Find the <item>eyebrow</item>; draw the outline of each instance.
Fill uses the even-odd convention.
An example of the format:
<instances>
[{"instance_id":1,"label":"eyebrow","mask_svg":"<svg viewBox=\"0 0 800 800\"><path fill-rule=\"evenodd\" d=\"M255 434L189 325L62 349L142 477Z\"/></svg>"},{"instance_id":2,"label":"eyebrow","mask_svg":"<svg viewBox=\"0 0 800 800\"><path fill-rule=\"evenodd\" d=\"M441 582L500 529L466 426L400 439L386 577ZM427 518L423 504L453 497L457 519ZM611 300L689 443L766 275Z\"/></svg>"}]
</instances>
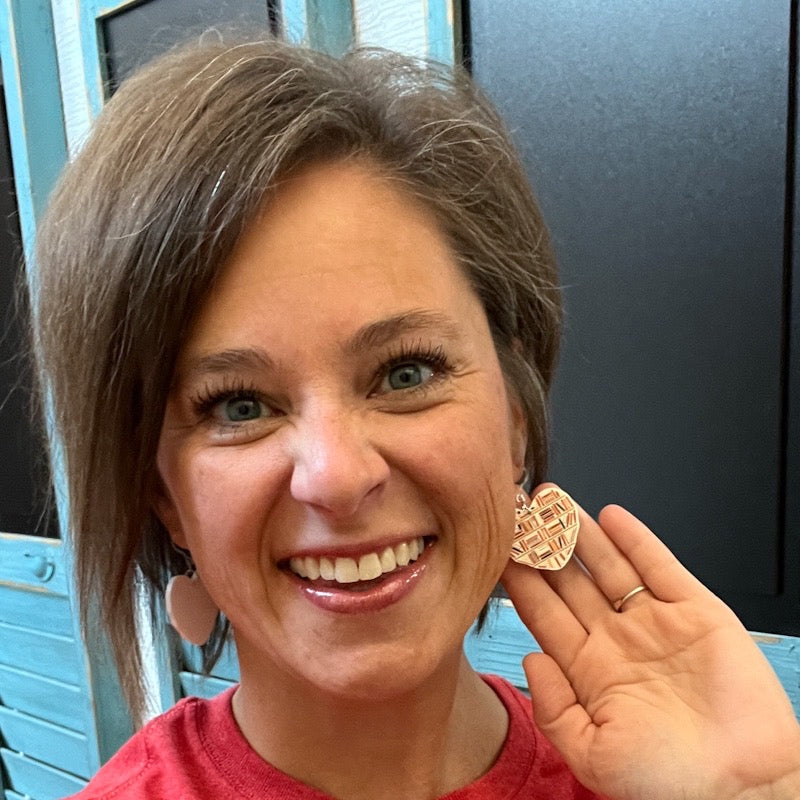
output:
<instances>
[{"instance_id":1,"label":"eyebrow","mask_svg":"<svg viewBox=\"0 0 800 800\"><path fill-rule=\"evenodd\" d=\"M351 354L384 346L401 335L421 331L435 330L449 339L458 336L459 327L453 319L439 312L424 310L410 310L364 325L345 343L344 350ZM194 357L186 365L178 377L179 382L197 379L205 375L237 371L268 371L276 368L276 362L264 349L257 347L233 348Z\"/></svg>"},{"instance_id":2,"label":"eyebrow","mask_svg":"<svg viewBox=\"0 0 800 800\"><path fill-rule=\"evenodd\" d=\"M190 360L179 376L181 380L191 380L209 374L222 373L241 370L250 371L257 371L273 369L275 364L272 358L260 347L250 347L246 348L234 348L195 357Z\"/></svg>"},{"instance_id":3,"label":"eyebrow","mask_svg":"<svg viewBox=\"0 0 800 800\"><path fill-rule=\"evenodd\" d=\"M446 315L438 312L425 310L413 310L394 315L365 325L354 334L346 344L346 350L354 354L366 349L373 349L381 347L395 339L399 336L410 332L435 330L448 338L455 338L458 333L459 327L453 319Z\"/></svg>"}]
</instances>

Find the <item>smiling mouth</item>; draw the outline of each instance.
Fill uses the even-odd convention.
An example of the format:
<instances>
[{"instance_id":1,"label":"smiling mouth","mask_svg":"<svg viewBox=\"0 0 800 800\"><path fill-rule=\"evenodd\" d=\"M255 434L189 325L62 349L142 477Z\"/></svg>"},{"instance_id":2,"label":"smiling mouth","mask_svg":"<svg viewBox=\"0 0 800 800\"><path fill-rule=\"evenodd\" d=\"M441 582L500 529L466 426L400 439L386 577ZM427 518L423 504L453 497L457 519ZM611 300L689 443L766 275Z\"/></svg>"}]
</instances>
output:
<instances>
[{"instance_id":1,"label":"smiling mouth","mask_svg":"<svg viewBox=\"0 0 800 800\"><path fill-rule=\"evenodd\" d=\"M395 572L416 561L425 550L426 540L422 537L417 537L393 546L389 546L378 552L368 553L357 558L326 556L318 557L314 556L294 557L288 560L288 569L297 576L310 582L324 583L329 586L340 585L350 585L377 580L387 574Z\"/></svg>"}]
</instances>

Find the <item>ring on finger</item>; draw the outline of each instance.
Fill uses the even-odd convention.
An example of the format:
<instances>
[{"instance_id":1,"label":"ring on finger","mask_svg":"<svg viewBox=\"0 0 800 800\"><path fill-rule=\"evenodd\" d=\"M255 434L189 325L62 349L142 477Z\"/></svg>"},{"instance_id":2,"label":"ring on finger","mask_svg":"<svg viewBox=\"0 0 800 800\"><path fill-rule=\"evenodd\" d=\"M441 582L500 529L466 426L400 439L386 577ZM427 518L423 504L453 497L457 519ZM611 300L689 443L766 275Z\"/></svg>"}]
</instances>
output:
<instances>
[{"instance_id":1,"label":"ring on finger","mask_svg":"<svg viewBox=\"0 0 800 800\"><path fill-rule=\"evenodd\" d=\"M623 609L625 603L641 592L647 591L647 587L641 584L639 584L632 589L626 594L613 602L613 607L616 612L620 613Z\"/></svg>"}]
</instances>

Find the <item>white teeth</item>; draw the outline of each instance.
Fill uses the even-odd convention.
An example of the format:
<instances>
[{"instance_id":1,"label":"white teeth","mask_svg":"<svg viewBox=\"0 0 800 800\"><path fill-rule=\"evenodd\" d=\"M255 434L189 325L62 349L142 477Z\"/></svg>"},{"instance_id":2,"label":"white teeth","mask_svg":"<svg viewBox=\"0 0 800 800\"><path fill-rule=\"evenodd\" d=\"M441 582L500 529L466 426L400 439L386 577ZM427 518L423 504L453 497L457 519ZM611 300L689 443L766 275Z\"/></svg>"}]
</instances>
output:
<instances>
[{"instance_id":1,"label":"white teeth","mask_svg":"<svg viewBox=\"0 0 800 800\"><path fill-rule=\"evenodd\" d=\"M333 561L327 558L323 557L319 559L320 573L320 577L325 580L333 580L335 577L335 571ZM291 567L291 560L290 565Z\"/></svg>"},{"instance_id":2,"label":"white teeth","mask_svg":"<svg viewBox=\"0 0 800 800\"><path fill-rule=\"evenodd\" d=\"M410 551L409 544L404 542L394 547L395 556L398 566L406 566L410 561Z\"/></svg>"},{"instance_id":3,"label":"white teeth","mask_svg":"<svg viewBox=\"0 0 800 800\"><path fill-rule=\"evenodd\" d=\"M363 581L367 580L371 580L380 576L383 572L379 557L375 552L364 556L359 559L358 568L359 579Z\"/></svg>"},{"instance_id":4,"label":"white teeth","mask_svg":"<svg viewBox=\"0 0 800 800\"><path fill-rule=\"evenodd\" d=\"M308 575L305 566L305 559L298 557L294 557L290 559L290 566L291 570L297 574L302 577L308 577Z\"/></svg>"},{"instance_id":5,"label":"white teeth","mask_svg":"<svg viewBox=\"0 0 800 800\"><path fill-rule=\"evenodd\" d=\"M357 562L354 558L340 557L317 557L311 556L290 558L289 565L291 571L301 577L313 580L321 579L346 584L372 580L399 567L403 567L414 561L423 553L425 546L423 538L419 537L392 547L387 547L380 553L371 553L361 556Z\"/></svg>"},{"instance_id":6,"label":"white teeth","mask_svg":"<svg viewBox=\"0 0 800 800\"><path fill-rule=\"evenodd\" d=\"M353 558L336 558L334 563L335 569L335 580L339 583L356 583L359 579L359 573L358 566Z\"/></svg>"},{"instance_id":7,"label":"white teeth","mask_svg":"<svg viewBox=\"0 0 800 800\"><path fill-rule=\"evenodd\" d=\"M396 568L397 564L393 548L387 547L380 556L380 564L383 573L390 572Z\"/></svg>"},{"instance_id":8,"label":"white teeth","mask_svg":"<svg viewBox=\"0 0 800 800\"><path fill-rule=\"evenodd\" d=\"M306 575L303 577L307 577L312 580L315 580L319 578L321 573L319 560L312 557L303 558Z\"/></svg>"}]
</instances>

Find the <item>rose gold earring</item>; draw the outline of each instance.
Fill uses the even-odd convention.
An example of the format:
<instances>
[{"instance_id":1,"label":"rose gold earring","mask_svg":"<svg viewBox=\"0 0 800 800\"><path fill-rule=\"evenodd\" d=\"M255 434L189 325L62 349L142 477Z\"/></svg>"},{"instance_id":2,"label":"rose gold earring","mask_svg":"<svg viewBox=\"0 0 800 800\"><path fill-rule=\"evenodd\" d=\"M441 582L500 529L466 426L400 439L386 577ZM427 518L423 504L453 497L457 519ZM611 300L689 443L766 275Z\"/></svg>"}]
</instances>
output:
<instances>
[{"instance_id":1,"label":"rose gold earring","mask_svg":"<svg viewBox=\"0 0 800 800\"><path fill-rule=\"evenodd\" d=\"M195 569L190 557L186 555L188 564L188 573L172 576L168 582L165 594L166 610L169 621L182 638L193 644L202 646L207 643L216 624L219 612L217 605L210 596Z\"/></svg>"},{"instance_id":2,"label":"rose gold earring","mask_svg":"<svg viewBox=\"0 0 800 800\"><path fill-rule=\"evenodd\" d=\"M523 487L527 477L526 473L520 482L516 496L516 512L515 533L511 553L511 560L537 569L548 570L559 570L565 566L573 554L579 530L578 507L569 495L557 487L547 487L531 498Z\"/></svg>"}]
</instances>

